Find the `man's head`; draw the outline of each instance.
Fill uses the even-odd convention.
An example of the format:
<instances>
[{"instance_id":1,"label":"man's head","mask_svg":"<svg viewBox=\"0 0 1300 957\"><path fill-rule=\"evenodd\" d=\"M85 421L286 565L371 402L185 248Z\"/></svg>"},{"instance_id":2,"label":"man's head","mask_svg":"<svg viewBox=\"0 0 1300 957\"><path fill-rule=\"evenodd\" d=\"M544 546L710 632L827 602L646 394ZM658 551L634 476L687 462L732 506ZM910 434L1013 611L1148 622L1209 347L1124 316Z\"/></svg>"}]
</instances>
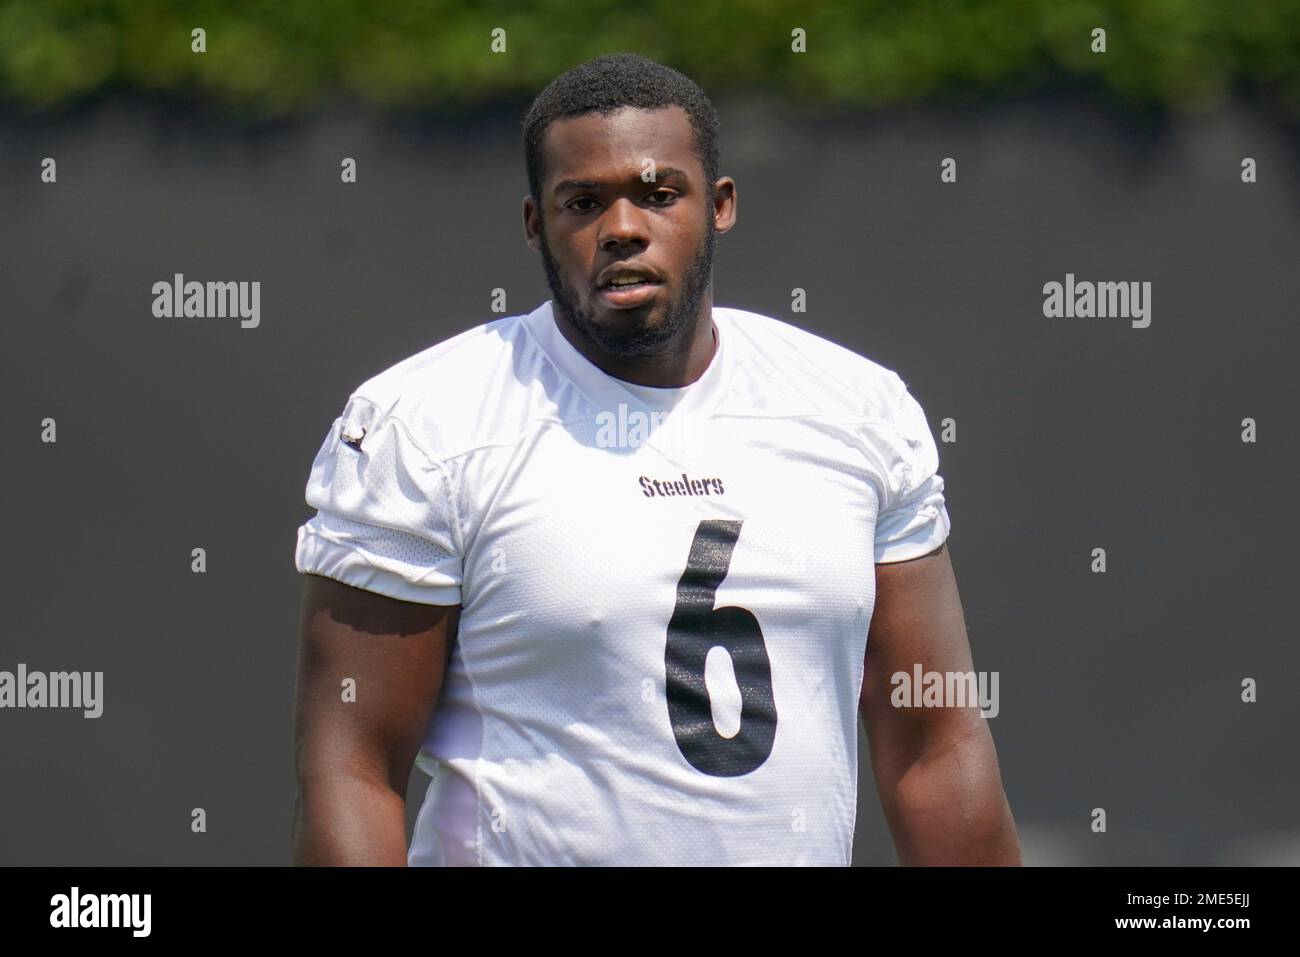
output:
<instances>
[{"instance_id":1,"label":"man's head","mask_svg":"<svg viewBox=\"0 0 1300 957\"><path fill-rule=\"evenodd\" d=\"M711 270L716 233L729 231L735 219L734 182L718 175L717 116L698 85L678 72L637 55L623 54L593 59L556 78L537 96L524 121L524 142L530 194L524 201L525 230L530 247L540 250L557 314L606 354L623 359L645 358L684 349L702 311L711 307ZM648 282L624 292L610 289L609 282L619 270L641 274Z\"/></svg>"}]
</instances>

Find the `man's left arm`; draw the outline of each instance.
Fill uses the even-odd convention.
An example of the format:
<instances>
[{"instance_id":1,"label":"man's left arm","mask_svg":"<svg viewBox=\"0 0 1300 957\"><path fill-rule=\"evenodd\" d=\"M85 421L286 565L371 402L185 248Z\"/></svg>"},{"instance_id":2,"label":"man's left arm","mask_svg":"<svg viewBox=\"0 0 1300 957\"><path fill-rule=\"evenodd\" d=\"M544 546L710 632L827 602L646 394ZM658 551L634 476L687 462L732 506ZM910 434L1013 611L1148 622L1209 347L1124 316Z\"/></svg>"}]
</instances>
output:
<instances>
[{"instance_id":1,"label":"man's left arm","mask_svg":"<svg viewBox=\"0 0 1300 957\"><path fill-rule=\"evenodd\" d=\"M876 565L876 599L868 639L860 711L866 726L876 786L901 865L1020 865L1019 839L1003 788L991 733L977 701L965 707L893 707L891 676L903 671L911 682L917 664L922 672L972 672L972 658L952 565L946 545L920 558Z\"/></svg>"}]
</instances>

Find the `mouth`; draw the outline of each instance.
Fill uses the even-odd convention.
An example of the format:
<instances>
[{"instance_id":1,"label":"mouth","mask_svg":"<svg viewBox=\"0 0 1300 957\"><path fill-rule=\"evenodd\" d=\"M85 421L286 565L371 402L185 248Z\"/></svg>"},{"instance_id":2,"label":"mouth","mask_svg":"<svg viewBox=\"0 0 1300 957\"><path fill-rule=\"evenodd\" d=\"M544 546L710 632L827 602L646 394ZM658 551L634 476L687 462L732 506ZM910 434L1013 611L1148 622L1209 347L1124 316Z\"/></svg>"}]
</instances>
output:
<instances>
[{"instance_id":1,"label":"mouth","mask_svg":"<svg viewBox=\"0 0 1300 957\"><path fill-rule=\"evenodd\" d=\"M659 288L663 285L660 281L646 278L633 281L622 281L605 284L597 288L597 297L606 306L617 309L629 309L641 307L652 301L658 294Z\"/></svg>"}]
</instances>

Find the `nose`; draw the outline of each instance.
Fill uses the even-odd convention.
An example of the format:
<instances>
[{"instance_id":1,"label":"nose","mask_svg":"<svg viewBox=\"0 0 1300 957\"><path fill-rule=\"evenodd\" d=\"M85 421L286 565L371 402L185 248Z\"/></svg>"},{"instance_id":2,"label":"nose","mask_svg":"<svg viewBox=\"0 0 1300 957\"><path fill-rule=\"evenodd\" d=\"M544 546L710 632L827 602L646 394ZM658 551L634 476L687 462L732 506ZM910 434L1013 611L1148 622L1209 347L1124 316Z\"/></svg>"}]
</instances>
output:
<instances>
[{"instance_id":1,"label":"nose","mask_svg":"<svg viewBox=\"0 0 1300 957\"><path fill-rule=\"evenodd\" d=\"M599 244L601 248L606 250L635 243L647 244L649 239L643 214L632 200L620 197L613 202L602 218Z\"/></svg>"}]
</instances>

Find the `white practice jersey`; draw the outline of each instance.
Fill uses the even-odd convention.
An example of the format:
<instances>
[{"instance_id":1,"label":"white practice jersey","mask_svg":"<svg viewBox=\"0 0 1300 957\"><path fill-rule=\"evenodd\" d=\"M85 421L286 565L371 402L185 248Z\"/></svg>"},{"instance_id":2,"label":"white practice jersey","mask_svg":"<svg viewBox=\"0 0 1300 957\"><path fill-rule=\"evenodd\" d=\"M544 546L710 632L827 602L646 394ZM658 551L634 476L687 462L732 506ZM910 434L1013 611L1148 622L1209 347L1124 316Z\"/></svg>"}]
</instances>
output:
<instances>
[{"instance_id":1,"label":"white practice jersey","mask_svg":"<svg viewBox=\"0 0 1300 957\"><path fill-rule=\"evenodd\" d=\"M318 513L297 531L296 568L405 601L462 606L457 640L417 764L432 777L408 854L411 865L849 865L856 814L858 709L877 563L912 559L937 549L950 532L936 450L924 413L894 371L783 321L739 309L714 307L718 347L704 376L682 390L632 386L601 371L562 337L548 301L529 314L498 319L432 346L368 380L353 393L314 459L305 499Z\"/></svg>"}]
</instances>

